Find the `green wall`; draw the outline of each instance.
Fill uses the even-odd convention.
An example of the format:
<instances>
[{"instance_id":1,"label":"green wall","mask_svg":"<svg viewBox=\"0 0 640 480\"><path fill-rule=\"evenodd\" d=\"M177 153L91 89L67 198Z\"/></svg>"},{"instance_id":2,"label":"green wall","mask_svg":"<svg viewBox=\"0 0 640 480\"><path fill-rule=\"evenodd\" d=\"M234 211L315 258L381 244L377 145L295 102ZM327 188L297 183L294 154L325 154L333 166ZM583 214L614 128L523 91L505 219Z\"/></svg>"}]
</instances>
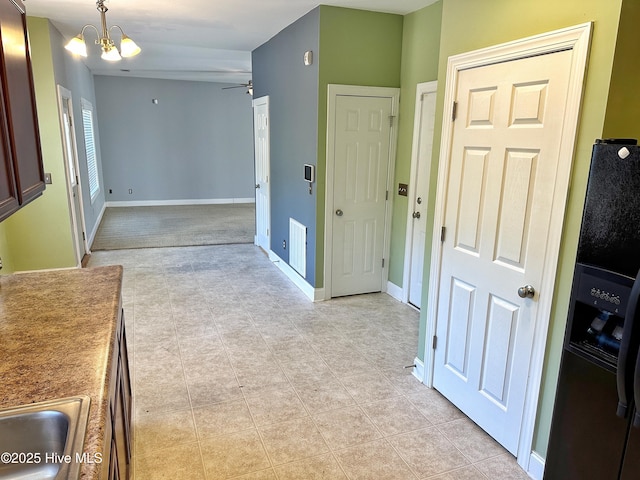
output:
<instances>
[{"instance_id":1,"label":"green wall","mask_svg":"<svg viewBox=\"0 0 640 480\"><path fill-rule=\"evenodd\" d=\"M7 259L8 268L2 270L3 274L17 271L71 267L75 266L65 176L62 141L58 116L57 97L51 49L49 25L46 19L28 17L28 24L34 80L43 158L45 171L52 174L53 184L48 185L43 195L4 221L0 226L0 256Z\"/></svg>"},{"instance_id":2,"label":"green wall","mask_svg":"<svg viewBox=\"0 0 640 480\"><path fill-rule=\"evenodd\" d=\"M316 287L322 287L324 283L324 242L326 154L327 100L327 84L336 84L393 87L400 87L403 17L398 15L327 6L322 5L320 9L320 36L318 110L318 157L316 185L317 197L316 230Z\"/></svg>"},{"instance_id":3,"label":"green wall","mask_svg":"<svg viewBox=\"0 0 640 480\"><path fill-rule=\"evenodd\" d=\"M592 144L594 140L602 135L621 4L621 0L602 1L598 0L567 0L560 2L553 0L494 0L479 2L475 0L444 0L442 14L435 138L440 138L447 62L449 56L591 21L595 22L594 28L575 157L564 227L556 283L556 289L551 316L534 444L534 450L544 457L546 453L569 298L579 230ZM437 165L433 165L430 190L436 192ZM421 328L424 333L426 323L426 309L421 310ZM440 146L436 141L433 155L434 163L438 162ZM429 215L433 216L435 205L430 196ZM425 293L429 287L425 281ZM432 252L426 251L427 259ZM420 349L420 359L424 355Z\"/></svg>"},{"instance_id":4,"label":"green wall","mask_svg":"<svg viewBox=\"0 0 640 480\"><path fill-rule=\"evenodd\" d=\"M389 270L389 281L398 286L403 286L403 278L408 202L407 197L398 195L395 187L400 183L409 184L411 162L416 93L416 87L418 83L437 80L438 74L438 61L440 44L442 5L441 1L403 17L403 32L401 78L401 89L397 154L395 170L394 197L391 244L391 254ZM426 238L431 239L431 227Z\"/></svg>"},{"instance_id":5,"label":"green wall","mask_svg":"<svg viewBox=\"0 0 640 480\"><path fill-rule=\"evenodd\" d=\"M640 93L638 87L640 83L640 63L635 61L640 43L640 38L638 34L638 26L640 22L640 3L636 0L624 0L621 13L615 54L604 129L602 136L606 138L615 137L622 138L626 137L640 139Z\"/></svg>"},{"instance_id":6,"label":"green wall","mask_svg":"<svg viewBox=\"0 0 640 480\"><path fill-rule=\"evenodd\" d=\"M4 267L0 270L0 274L7 274L12 272L13 270L11 263L12 263L9 249L6 233L6 229L3 223L0 223L0 258Z\"/></svg>"}]
</instances>

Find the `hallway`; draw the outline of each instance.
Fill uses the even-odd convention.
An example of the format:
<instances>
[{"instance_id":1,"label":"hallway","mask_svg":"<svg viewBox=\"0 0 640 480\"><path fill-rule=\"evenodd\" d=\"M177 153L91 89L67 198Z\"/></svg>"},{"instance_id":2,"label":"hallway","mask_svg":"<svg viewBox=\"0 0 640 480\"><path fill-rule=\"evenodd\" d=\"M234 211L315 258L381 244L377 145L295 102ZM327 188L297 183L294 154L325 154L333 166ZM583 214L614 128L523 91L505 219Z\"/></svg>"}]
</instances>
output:
<instances>
[{"instance_id":1,"label":"hallway","mask_svg":"<svg viewBox=\"0 0 640 480\"><path fill-rule=\"evenodd\" d=\"M485 480L528 479L513 457L435 391L422 386L404 367L413 363L418 341L418 312L385 294L360 295L312 304L256 246L247 244L106 251L94 252L88 267L118 263L125 267L123 296L134 398L134 480L295 479L396 479Z\"/></svg>"}]
</instances>

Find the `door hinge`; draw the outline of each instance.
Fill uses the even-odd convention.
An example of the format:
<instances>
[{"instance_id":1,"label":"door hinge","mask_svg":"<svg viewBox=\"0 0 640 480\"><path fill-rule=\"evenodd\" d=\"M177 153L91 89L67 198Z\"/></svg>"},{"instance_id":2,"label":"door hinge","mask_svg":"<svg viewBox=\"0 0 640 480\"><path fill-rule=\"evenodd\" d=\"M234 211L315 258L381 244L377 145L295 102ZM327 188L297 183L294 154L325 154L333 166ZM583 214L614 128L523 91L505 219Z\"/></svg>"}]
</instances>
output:
<instances>
[{"instance_id":1,"label":"door hinge","mask_svg":"<svg viewBox=\"0 0 640 480\"><path fill-rule=\"evenodd\" d=\"M441 242L443 242L445 241L446 231L446 227L442 226L441 229Z\"/></svg>"},{"instance_id":2,"label":"door hinge","mask_svg":"<svg viewBox=\"0 0 640 480\"><path fill-rule=\"evenodd\" d=\"M452 114L452 121L455 121L457 116L457 112L458 102L453 101Z\"/></svg>"},{"instance_id":3,"label":"door hinge","mask_svg":"<svg viewBox=\"0 0 640 480\"><path fill-rule=\"evenodd\" d=\"M382 262L382 268L384 268L385 264L385 260L383 257Z\"/></svg>"},{"instance_id":4,"label":"door hinge","mask_svg":"<svg viewBox=\"0 0 640 480\"><path fill-rule=\"evenodd\" d=\"M86 240L85 232L83 230L82 235L83 242L85 240Z\"/></svg>"},{"instance_id":5,"label":"door hinge","mask_svg":"<svg viewBox=\"0 0 640 480\"><path fill-rule=\"evenodd\" d=\"M394 115L390 115L389 118L389 125L392 126L393 126L393 124L395 117Z\"/></svg>"},{"instance_id":6,"label":"door hinge","mask_svg":"<svg viewBox=\"0 0 640 480\"><path fill-rule=\"evenodd\" d=\"M389 192L388 190L386 191L385 200L387 200L388 202L389 196Z\"/></svg>"},{"instance_id":7,"label":"door hinge","mask_svg":"<svg viewBox=\"0 0 640 480\"><path fill-rule=\"evenodd\" d=\"M270 235L270 231L268 228L266 231L266 236L268 237Z\"/></svg>"},{"instance_id":8,"label":"door hinge","mask_svg":"<svg viewBox=\"0 0 640 480\"><path fill-rule=\"evenodd\" d=\"M437 337L438 336L434 335L432 341L432 348L434 351L437 347Z\"/></svg>"}]
</instances>

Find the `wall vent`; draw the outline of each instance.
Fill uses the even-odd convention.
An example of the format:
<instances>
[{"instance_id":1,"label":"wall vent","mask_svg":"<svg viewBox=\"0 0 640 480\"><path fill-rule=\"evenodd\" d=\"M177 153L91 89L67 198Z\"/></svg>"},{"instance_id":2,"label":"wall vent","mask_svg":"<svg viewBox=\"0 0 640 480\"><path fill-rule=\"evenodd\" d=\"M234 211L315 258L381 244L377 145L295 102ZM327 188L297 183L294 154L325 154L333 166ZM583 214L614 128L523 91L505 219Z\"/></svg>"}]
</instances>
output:
<instances>
[{"instance_id":1,"label":"wall vent","mask_svg":"<svg viewBox=\"0 0 640 480\"><path fill-rule=\"evenodd\" d=\"M289 238L289 265L298 272L302 277L306 277L306 261L307 227L290 217Z\"/></svg>"}]
</instances>

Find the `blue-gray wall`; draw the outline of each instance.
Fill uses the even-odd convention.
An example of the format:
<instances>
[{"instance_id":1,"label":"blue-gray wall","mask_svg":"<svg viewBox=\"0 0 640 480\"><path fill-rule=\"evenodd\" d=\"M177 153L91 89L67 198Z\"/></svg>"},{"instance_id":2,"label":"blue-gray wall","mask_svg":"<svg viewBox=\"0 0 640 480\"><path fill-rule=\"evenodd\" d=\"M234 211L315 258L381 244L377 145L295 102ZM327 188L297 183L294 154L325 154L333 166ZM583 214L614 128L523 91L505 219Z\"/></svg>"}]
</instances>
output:
<instances>
[{"instance_id":1,"label":"blue-gray wall","mask_svg":"<svg viewBox=\"0 0 640 480\"><path fill-rule=\"evenodd\" d=\"M88 171L86 158L81 108L81 98L86 99L95 106L95 100L93 76L84 63L64 49L65 41L61 33L50 23L50 34L54 72L56 84L61 86L72 92L73 116L75 121L74 130L76 138L80 180L82 186L84 217L87 234L90 241L97 230L100 215L105 203L104 189L102 189L92 203L89 192ZM96 154L99 172L101 172L100 136L97 123L95 127ZM64 181L64 179L54 179L54 181Z\"/></svg>"},{"instance_id":2,"label":"blue-gray wall","mask_svg":"<svg viewBox=\"0 0 640 480\"><path fill-rule=\"evenodd\" d=\"M96 111L99 128L102 158L103 184L107 201L157 201L254 199L253 132L251 98L244 88L222 90L225 84L201 82L95 76ZM159 104L151 103L156 98Z\"/></svg>"},{"instance_id":3,"label":"blue-gray wall","mask_svg":"<svg viewBox=\"0 0 640 480\"><path fill-rule=\"evenodd\" d=\"M283 247L283 239L288 241L290 216L307 227L307 247L306 280L312 286L316 285L315 261L316 255L316 184L311 196L308 192L308 184L303 180L304 164L317 165L318 105L319 23L319 8L316 8L289 26L252 52L252 66L254 86L254 99L268 95L270 108L271 178L271 250L285 261L289 262L289 251ZM314 60L311 66L304 66L303 57L306 50L313 50Z\"/></svg>"}]
</instances>

